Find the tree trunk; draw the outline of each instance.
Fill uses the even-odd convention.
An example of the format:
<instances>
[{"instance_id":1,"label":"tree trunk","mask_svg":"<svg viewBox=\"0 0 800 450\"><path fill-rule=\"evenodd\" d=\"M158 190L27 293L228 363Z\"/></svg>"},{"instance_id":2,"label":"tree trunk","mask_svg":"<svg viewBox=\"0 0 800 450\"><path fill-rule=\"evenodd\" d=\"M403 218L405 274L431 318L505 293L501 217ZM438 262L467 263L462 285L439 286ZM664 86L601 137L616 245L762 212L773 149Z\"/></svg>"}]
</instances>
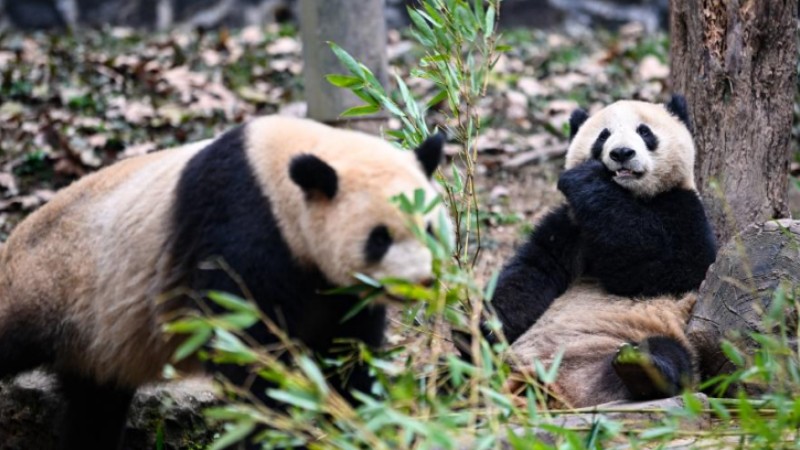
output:
<instances>
[{"instance_id":1,"label":"tree trunk","mask_svg":"<svg viewBox=\"0 0 800 450\"><path fill-rule=\"evenodd\" d=\"M698 351L703 378L708 379L717 375L731 372L736 368L720 350L720 342L723 338L733 341L750 354L757 348L757 343L747 337L748 331L764 334L776 333L775 329L766 326L763 313L770 309L776 291L781 284L788 289L787 294L789 298L800 284L800 222L786 219L751 226L721 249L698 293L698 299L687 327L687 334ZM788 302L784 315L790 336L796 336L797 326L797 313L792 302Z\"/></svg>"},{"instance_id":2,"label":"tree trunk","mask_svg":"<svg viewBox=\"0 0 800 450\"><path fill-rule=\"evenodd\" d=\"M386 87L387 74L386 29L384 14L385 1L360 1L355 8L352 0L300 0L301 31L303 46L305 90L309 117L325 123L377 133L384 120L384 116L369 116L343 121L339 115L349 108L365 103L348 90L333 86L324 77L329 74L347 74L346 70L330 49L328 42L334 42L370 69L379 81Z\"/></svg>"},{"instance_id":3,"label":"tree trunk","mask_svg":"<svg viewBox=\"0 0 800 450\"><path fill-rule=\"evenodd\" d=\"M693 122L698 153L695 166L698 185L720 244L752 223L788 216L788 178L792 121L797 61L797 16L798 0L672 0L670 7L671 47L671 72L673 90L686 96Z\"/></svg>"}]
</instances>

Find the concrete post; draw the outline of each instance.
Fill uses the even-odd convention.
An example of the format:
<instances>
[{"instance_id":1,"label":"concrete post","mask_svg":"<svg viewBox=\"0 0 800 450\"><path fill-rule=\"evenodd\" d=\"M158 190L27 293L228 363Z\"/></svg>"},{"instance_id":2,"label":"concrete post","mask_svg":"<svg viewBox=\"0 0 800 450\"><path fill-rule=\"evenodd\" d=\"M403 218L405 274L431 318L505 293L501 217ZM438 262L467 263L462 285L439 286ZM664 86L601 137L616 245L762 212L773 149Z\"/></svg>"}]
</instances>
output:
<instances>
[{"instance_id":1,"label":"concrete post","mask_svg":"<svg viewBox=\"0 0 800 450\"><path fill-rule=\"evenodd\" d=\"M372 70L378 80L386 87L387 79L386 28L384 13L385 0L300 0L300 23L303 46L305 90L309 117L336 126L377 133L385 120L385 116L370 116L352 119L340 119L340 114L348 108L364 104L362 100L347 90L333 86L325 78L326 74L339 73L344 74L348 73L330 49L328 42L334 42Z\"/></svg>"}]
</instances>

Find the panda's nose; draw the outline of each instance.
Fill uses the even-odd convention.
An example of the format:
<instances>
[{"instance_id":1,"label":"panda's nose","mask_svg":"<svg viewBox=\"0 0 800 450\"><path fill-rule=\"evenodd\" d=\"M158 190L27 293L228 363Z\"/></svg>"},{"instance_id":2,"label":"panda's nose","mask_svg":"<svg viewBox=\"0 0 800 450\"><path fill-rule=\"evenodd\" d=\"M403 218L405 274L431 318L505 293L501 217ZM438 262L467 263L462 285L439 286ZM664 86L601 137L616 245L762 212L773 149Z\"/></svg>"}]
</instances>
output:
<instances>
[{"instance_id":1,"label":"panda's nose","mask_svg":"<svg viewBox=\"0 0 800 450\"><path fill-rule=\"evenodd\" d=\"M624 148L618 148L611 150L609 155L611 159L619 163L623 163L631 159L635 155L635 151L633 149L622 147Z\"/></svg>"}]
</instances>

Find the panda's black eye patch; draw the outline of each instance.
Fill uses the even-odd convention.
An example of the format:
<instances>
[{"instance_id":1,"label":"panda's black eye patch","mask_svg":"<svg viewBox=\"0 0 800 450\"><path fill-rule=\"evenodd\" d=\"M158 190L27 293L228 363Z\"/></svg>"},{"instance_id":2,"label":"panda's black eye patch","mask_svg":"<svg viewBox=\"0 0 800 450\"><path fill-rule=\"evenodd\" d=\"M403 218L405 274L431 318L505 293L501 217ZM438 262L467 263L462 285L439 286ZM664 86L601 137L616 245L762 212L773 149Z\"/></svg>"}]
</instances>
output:
<instances>
[{"instance_id":1,"label":"panda's black eye patch","mask_svg":"<svg viewBox=\"0 0 800 450\"><path fill-rule=\"evenodd\" d=\"M591 157L594 159L599 159L602 152L603 147L605 143L611 135L610 131L606 128L600 133L592 146L591 153Z\"/></svg>"},{"instance_id":2,"label":"panda's black eye patch","mask_svg":"<svg viewBox=\"0 0 800 450\"><path fill-rule=\"evenodd\" d=\"M658 146L658 138L654 135L652 131L646 124L641 124L637 127L636 132L640 135L649 151L654 151Z\"/></svg>"},{"instance_id":3,"label":"panda's black eye patch","mask_svg":"<svg viewBox=\"0 0 800 450\"><path fill-rule=\"evenodd\" d=\"M393 241L388 229L385 225L378 225L372 229L367 240L365 248L365 257L368 262L373 263L380 261L387 252Z\"/></svg>"}]
</instances>

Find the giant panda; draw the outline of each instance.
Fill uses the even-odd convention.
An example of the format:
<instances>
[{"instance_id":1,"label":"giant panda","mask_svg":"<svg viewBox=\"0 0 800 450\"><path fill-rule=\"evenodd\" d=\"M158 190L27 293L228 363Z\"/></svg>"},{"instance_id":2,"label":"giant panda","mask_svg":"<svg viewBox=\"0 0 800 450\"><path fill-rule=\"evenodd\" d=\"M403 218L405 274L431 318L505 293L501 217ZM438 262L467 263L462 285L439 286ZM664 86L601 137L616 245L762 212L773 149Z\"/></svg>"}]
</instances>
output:
<instances>
[{"instance_id":1,"label":"giant panda","mask_svg":"<svg viewBox=\"0 0 800 450\"><path fill-rule=\"evenodd\" d=\"M397 277L424 283L432 277L432 254L410 231L407 217L389 198L422 190L429 200L438 194L430 178L442 158L443 136L432 136L413 152L404 152L381 139L352 131L339 130L308 120L274 116L255 119L211 141L124 160L72 184L17 226L0 252L0 379L43 365L57 374L67 403L62 448L111 450L119 445L129 403L138 386L157 380L182 340L162 334L163 320L193 302L175 292L216 290L251 296L270 319L322 357L330 353L335 338L355 339L375 348L382 343L386 313L381 305L364 308L349 320L342 320L361 300L353 295L328 295L333 287L353 284L355 272L376 278ZM371 387L366 368L356 368L346 380L331 380L344 395ZM434 229L443 223L441 205L416 220ZM278 341L260 324L247 330L261 345ZM243 383L251 375L246 368L225 367L223 371L233 383ZM251 392L264 402L266 382L257 376Z\"/></svg>"},{"instance_id":2,"label":"giant panda","mask_svg":"<svg viewBox=\"0 0 800 450\"><path fill-rule=\"evenodd\" d=\"M555 404L582 407L618 400L643 400L670 396L691 385L696 377L695 354L683 331L694 302L694 296L716 254L715 239L695 187L694 172L695 150L685 100L677 94L666 104L619 100L590 116L581 108L570 117L571 134L564 171L557 183L567 201L544 217L526 242L501 271L492 304L509 344L513 363L521 372L530 371L536 358L549 366L563 351L557 381L550 386Z\"/></svg>"}]
</instances>

